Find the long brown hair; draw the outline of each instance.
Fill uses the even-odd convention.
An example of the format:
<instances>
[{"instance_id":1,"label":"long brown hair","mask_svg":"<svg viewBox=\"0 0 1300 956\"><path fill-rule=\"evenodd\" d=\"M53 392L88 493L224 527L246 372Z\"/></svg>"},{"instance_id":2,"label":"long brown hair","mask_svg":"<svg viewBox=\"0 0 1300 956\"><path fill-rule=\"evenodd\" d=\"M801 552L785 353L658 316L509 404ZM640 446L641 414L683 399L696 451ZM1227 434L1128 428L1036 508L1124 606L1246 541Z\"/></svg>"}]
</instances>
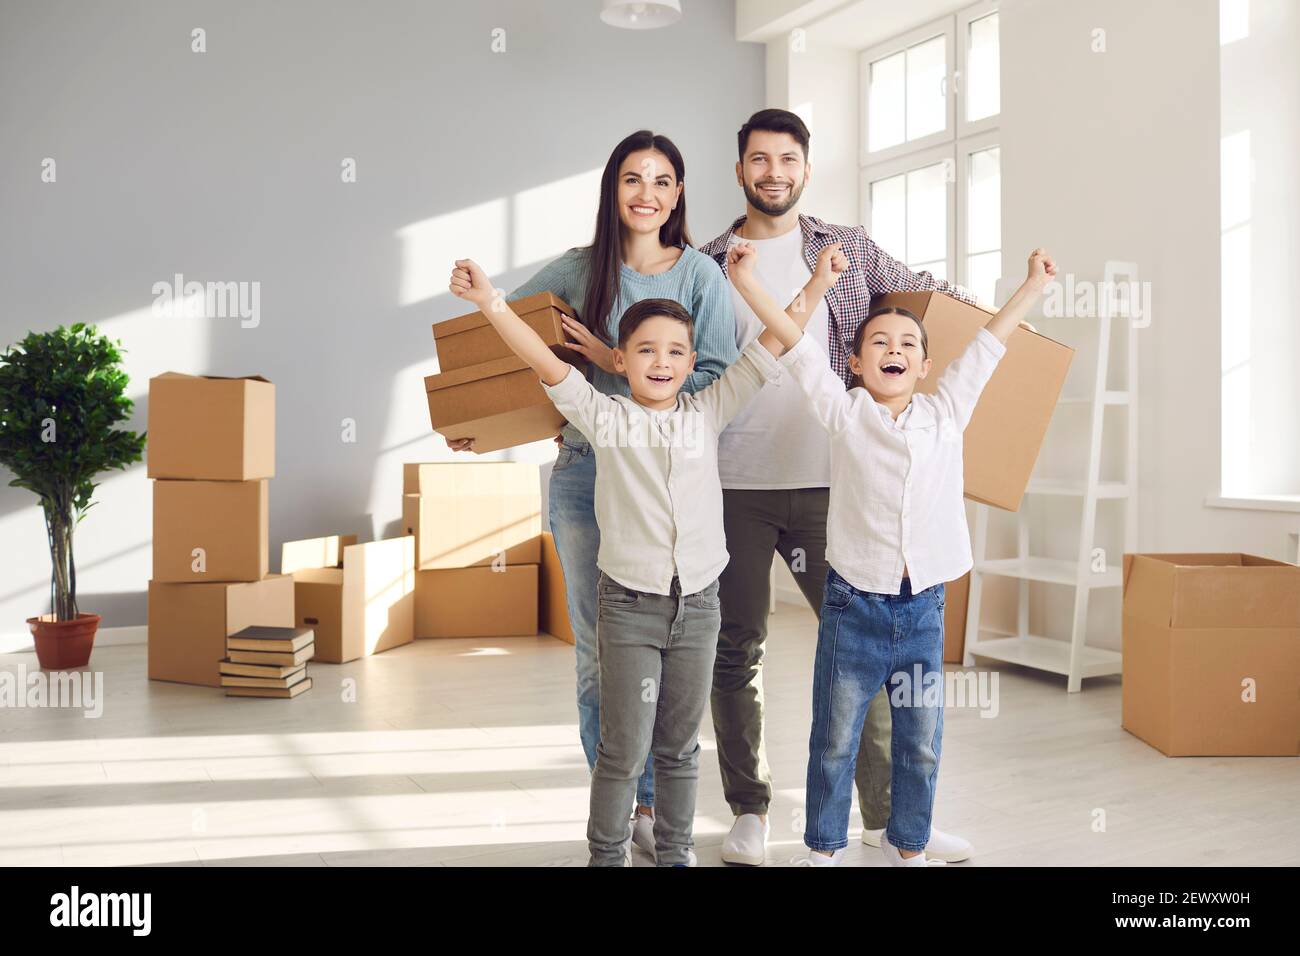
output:
<instances>
[{"instance_id":1,"label":"long brown hair","mask_svg":"<svg viewBox=\"0 0 1300 956\"><path fill-rule=\"evenodd\" d=\"M669 138L648 130L639 130L624 138L613 150L602 173L599 204L593 242L588 248L589 278L580 319L587 328L608 344L610 340L605 331L609 315L618 298L622 264L621 219L618 207L618 183L620 167L629 154L642 150L653 149L665 155L673 167L678 183L685 184L684 162L680 152ZM692 245L686 225L686 196L684 188L676 205L659 231L659 242L666 247L684 248Z\"/></svg>"}]
</instances>

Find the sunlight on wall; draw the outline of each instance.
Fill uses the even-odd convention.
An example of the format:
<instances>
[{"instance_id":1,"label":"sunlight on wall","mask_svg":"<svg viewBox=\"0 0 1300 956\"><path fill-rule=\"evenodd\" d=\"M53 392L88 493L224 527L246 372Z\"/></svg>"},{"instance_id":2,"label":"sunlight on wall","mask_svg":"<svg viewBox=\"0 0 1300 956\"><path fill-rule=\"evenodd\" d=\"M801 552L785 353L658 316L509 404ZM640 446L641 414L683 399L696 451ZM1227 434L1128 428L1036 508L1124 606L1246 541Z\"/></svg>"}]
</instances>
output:
<instances>
[{"instance_id":1,"label":"sunlight on wall","mask_svg":"<svg viewBox=\"0 0 1300 956\"><path fill-rule=\"evenodd\" d=\"M599 200L601 168L597 168L517 193L511 199L513 243L511 253L510 268L549 261L570 248L591 243Z\"/></svg>"},{"instance_id":2,"label":"sunlight on wall","mask_svg":"<svg viewBox=\"0 0 1300 956\"><path fill-rule=\"evenodd\" d=\"M474 258L492 277L507 269L508 210L506 199L502 198L413 223L398 230L396 234L401 246L402 271L399 304L406 306L447 293L447 281L454 261L461 257Z\"/></svg>"}]
</instances>

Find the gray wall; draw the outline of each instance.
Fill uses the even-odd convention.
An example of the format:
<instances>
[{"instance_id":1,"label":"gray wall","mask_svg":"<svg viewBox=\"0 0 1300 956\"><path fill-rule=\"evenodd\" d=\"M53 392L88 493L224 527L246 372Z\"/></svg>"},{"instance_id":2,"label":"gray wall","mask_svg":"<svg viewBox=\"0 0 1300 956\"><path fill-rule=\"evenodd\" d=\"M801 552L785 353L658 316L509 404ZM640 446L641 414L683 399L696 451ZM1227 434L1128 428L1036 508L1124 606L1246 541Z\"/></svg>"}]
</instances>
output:
<instances>
[{"instance_id":1,"label":"gray wall","mask_svg":"<svg viewBox=\"0 0 1300 956\"><path fill-rule=\"evenodd\" d=\"M687 157L690 224L698 244L720 231L743 206L732 176L735 129L763 100L763 48L734 41L730 0L685 0L685 20L668 30L618 31L599 22L597 0L542 2L20 3L4 0L0 15L0 206L4 211L0 254L3 342L62 323L93 322L124 342L138 429L147 422L147 378L162 371L265 375L277 384L278 471L271 485L271 568L283 540L341 530L378 538L394 531L400 511L400 462L450 456L428 427L420 378L437 370L429 324L467 310L443 291L454 254L480 257L506 288L524 279L552 252L591 238L592 172L625 133L646 125L671 135ZM143 466L108 476L77 538L81 606L106 615L105 625L142 624L151 562L151 497ZM23 618L45 609L49 565L40 513L29 493L0 490L0 634L23 631ZM202 282L260 282L260 321L248 329L237 319L154 316L152 286L177 274ZM554 452L543 443L512 455L545 462ZM206 29L207 53L190 52L190 30ZM344 157L357 160L357 183L339 181ZM491 52L492 29L505 28L506 53ZM56 160L56 183L40 181L45 158ZM356 420L356 442L342 441L342 420Z\"/></svg>"}]
</instances>

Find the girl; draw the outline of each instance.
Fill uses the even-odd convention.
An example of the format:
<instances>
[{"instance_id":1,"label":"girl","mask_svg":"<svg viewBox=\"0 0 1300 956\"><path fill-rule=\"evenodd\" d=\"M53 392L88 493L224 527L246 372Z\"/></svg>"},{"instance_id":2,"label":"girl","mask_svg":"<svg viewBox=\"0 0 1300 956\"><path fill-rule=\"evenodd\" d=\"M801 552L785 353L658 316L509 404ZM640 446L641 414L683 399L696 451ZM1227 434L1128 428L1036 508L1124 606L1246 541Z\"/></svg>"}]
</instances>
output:
<instances>
[{"instance_id":1,"label":"girl","mask_svg":"<svg viewBox=\"0 0 1300 956\"><path fill-rule=\"evenodd\" d=\"M564 320L570 347L588 358L587 380L604 395L630 395L626 374L615 369L613 351L622 314L639 300L661 298L680 302L694 318L695 367L681 387L692 394L713 381L738 358L730 293L724 276L710 258L692 248L686 222L684 161L675 145L666 137L644 129L628 136L615 147L604 167L593 244L569 250L509 295L511 300L549 290L572 306L581 321ZM600 721L596 637L599 534L594 509L596 463L590 442L570 423L557 438L560 446L549 484L549 521L565 578L567 605L576 643L577 696L580 737L590 769L595 767ZM654 850L653 824L654 782L649 758L638 784L632 834L634 844L652 854ZM472 438L449 443L454 450L472 450Z\"/></svg>"},{"instance_id":2,"label":"girl","mask_svg":"<svg viewBox=\"0 0 1300 956\"><path fill-rule=\"evenodd\" d=\"M915 384L931 372L926 332L919 318L902 308L872 308L857 330L848 365L862 384L847 391L796 319L779 309L753 277L754 249L740 244L729 252L729 274L740 293L787 350L781 358L830 435L832 468L826 552L829 565L816 650L806 804L807 865L837 865L846 848L855 759L868 702L887 681L893 685L891 815L881 847L889 864L925 867L943 725L943 582L960 577L973 566L963 500L962 434L1014 328L1057 269L1043 249L1031 253L1026 281L941 376L935 395L914 395Z\"/></svg>"}]
</instances>

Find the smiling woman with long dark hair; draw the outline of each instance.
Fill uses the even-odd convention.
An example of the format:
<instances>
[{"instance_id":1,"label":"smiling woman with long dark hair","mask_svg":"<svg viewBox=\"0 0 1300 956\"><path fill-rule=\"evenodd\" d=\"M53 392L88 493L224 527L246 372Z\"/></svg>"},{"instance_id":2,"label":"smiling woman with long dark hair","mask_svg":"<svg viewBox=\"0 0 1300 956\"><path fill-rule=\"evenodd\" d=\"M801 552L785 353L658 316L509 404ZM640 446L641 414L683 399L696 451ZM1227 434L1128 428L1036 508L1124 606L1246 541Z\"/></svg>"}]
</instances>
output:
<instances>
[{"instance_id":1,"label":"smiling woman with long dark hair","mask_svg":"<svg viewBox=\"0 0 1300 956\"><path fill-rule=\"evenodd\" d=\"M715 379L738 358L732 300L726 279L711 258L692 248L686 223L685 166L678 148L667 137L642 129L626 137L614 149L604 167L593 243L568 250L509 295L511 300L549 290L574 308L579 321L564 320L571 347L589 359L587 378L603 393L630 396L626 378L614 369L612 343L616 343L619 320L628 307L643 299L660 298L678 301L694 318L695 366L682 388L693 393ZM594 766L600 735L599 696L596 637L599 532L594 511L595 457L588 442L579 431L566 423L549 485L549 522L564 573L569 614L576 641L577 694L580 735L590 768ZM636 845L653 853L652 814L654 794L650 759L638 783L633 838ZM472 439L451 443L457 451L472 447Z\"/></svg>"}]
</instances>

